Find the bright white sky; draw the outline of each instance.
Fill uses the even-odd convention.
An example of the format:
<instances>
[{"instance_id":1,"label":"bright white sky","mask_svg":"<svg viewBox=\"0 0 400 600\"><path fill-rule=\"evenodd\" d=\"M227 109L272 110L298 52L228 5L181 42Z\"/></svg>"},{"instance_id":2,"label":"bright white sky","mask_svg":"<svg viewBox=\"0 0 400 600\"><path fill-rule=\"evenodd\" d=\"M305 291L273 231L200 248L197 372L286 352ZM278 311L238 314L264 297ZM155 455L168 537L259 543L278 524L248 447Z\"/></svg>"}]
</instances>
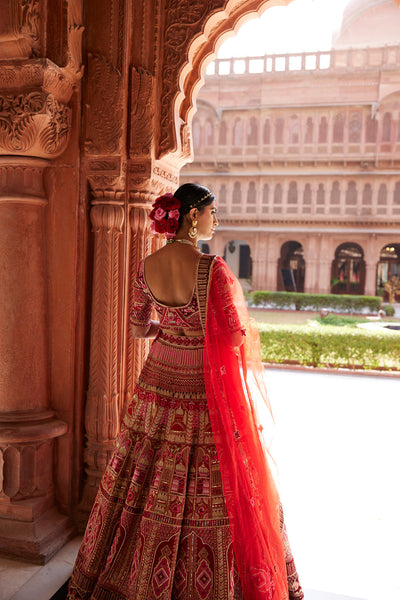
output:
<instances>
[{"instance_id":1,"label":"bright white sky","mask_svg":"<svg viewBox=\"0 0 400 600\"><path fill-rule=\"evenodd\" d=\"M277 6L266 10L260 18L253 19L243 25L235 36L228 39L221 46L218 52L218 58L225 58L249 56L261 56L268 54L306 51L327 50L331 49L331 42L333 33L340 28L344 9L351 0L295 0L287 6Z\"/></svg>"}]
</instances>

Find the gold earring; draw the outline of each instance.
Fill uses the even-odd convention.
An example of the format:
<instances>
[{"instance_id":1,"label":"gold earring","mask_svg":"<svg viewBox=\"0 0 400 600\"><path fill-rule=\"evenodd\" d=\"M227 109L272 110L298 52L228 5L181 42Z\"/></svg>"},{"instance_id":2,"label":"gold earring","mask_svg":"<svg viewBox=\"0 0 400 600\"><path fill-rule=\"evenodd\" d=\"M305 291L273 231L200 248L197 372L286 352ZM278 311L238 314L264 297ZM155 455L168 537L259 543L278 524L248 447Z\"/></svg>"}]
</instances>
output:
<instances>
[{"instance_id":1,"label":"gold earring","mask_svg":"<svg viewBox=\"0 0 400 600\"><path fill-rule=\"evenodd\" d=\"M192 239L196 238L197 236L197 220L193 220L192 223L192 225L188 233L189 237Z\"/></svg>"}]
</instances>

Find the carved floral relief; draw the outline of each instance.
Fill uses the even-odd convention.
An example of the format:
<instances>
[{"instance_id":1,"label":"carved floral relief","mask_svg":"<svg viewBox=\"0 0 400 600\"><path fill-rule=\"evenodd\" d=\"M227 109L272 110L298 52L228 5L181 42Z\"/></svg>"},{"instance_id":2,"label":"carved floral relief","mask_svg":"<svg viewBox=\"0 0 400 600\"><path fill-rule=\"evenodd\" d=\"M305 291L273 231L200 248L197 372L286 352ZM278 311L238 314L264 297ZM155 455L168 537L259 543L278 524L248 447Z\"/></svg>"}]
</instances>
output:
<instances>
[{"instance_id":1,"label":"carved floral relief","mask_svg":"<svg viewBox=\"0 0 400 600\"><path fill-rule=\"evenodd\" d=\"M123 111L122 102L122 75L105 57L98 55L89 55L88 68L87 97L86 149L88 154L95 155L111 155L120 153L121 144Z\"/></svg>"},{"instance_id":2,"label":"carved floral relief","mask_svg":"<svg viewBox=\"0 0 400 600\"><path fill-rule=\"evenodd\" d=\"M23 153L33 156L42 157L55 156L63 151L68 141L71 122L71 109L60 103L50 94L46 94L40 91L13 95L0 95L0 154L16 155Z\"/></svg>"},{"instance_id":3,"label":"carved floral relief","mask_svg":"<svg viewBox=\"0 0 400 600\"><path fill-rule=\"evenodd\" d=\"M131 74L131 104L132 108L131 119L131 135L130 152L131 156L149 155L154 134L153 122L154 112L154 102L153 98L154 82L154 78L150 72L140 67L133 67Z\"/></svg>"}]
</instances>

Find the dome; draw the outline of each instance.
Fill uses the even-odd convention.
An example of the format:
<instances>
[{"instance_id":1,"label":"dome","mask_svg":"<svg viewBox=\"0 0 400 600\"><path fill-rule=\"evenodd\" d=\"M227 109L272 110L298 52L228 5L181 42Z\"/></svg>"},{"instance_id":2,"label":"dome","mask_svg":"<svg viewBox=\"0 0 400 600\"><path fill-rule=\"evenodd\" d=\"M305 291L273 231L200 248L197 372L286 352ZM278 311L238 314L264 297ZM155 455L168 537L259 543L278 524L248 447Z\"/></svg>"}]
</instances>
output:
<instances>
[{"instance_id":1,"label":"dome","mask_svg":"<svg viewBox=\"0 0 400 600\"><path fill-rule=\"evenodd\" d=\"M344 10L342 23L340 28L334 37L333 44L335 48L339 48L367 46L380 46L388 44L396 44L400 42L400 9L393 0L351 0Z\"/></svg>"}]
</instances>

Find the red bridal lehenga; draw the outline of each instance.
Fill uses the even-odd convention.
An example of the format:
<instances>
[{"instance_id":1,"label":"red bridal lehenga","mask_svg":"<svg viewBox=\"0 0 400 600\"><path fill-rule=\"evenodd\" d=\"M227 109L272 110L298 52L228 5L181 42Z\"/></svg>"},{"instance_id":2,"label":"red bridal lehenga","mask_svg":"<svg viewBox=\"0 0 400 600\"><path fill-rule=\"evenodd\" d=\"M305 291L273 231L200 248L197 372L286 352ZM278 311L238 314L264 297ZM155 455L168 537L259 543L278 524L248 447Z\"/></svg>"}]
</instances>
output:
<instances>
[{"instance_id":1,"label":"red bridal lehenga","mask_svg":"<svg viewBox=\"0 0 400 600\"><path fill-rule=\"evenodd\" d=\"M134 299L130 314L132 324L143 326L149 324L152 308L156 309L160 319L160 327L125 414L114 452L100 485L69 585L68 600L294 600L301 600L303 596L287 538L279 501L258 434L259 426L252 401L247 366L256 369L249 357L258 342L246 331L245 343L239 349L232 346L231 332L244 331L244 303L234 290L237 283L222 259L203 254L199 263L196 286L189 304L175 308L158 303L147 287L141 263L134 285Z\"/></svg>"}]
</instances>

